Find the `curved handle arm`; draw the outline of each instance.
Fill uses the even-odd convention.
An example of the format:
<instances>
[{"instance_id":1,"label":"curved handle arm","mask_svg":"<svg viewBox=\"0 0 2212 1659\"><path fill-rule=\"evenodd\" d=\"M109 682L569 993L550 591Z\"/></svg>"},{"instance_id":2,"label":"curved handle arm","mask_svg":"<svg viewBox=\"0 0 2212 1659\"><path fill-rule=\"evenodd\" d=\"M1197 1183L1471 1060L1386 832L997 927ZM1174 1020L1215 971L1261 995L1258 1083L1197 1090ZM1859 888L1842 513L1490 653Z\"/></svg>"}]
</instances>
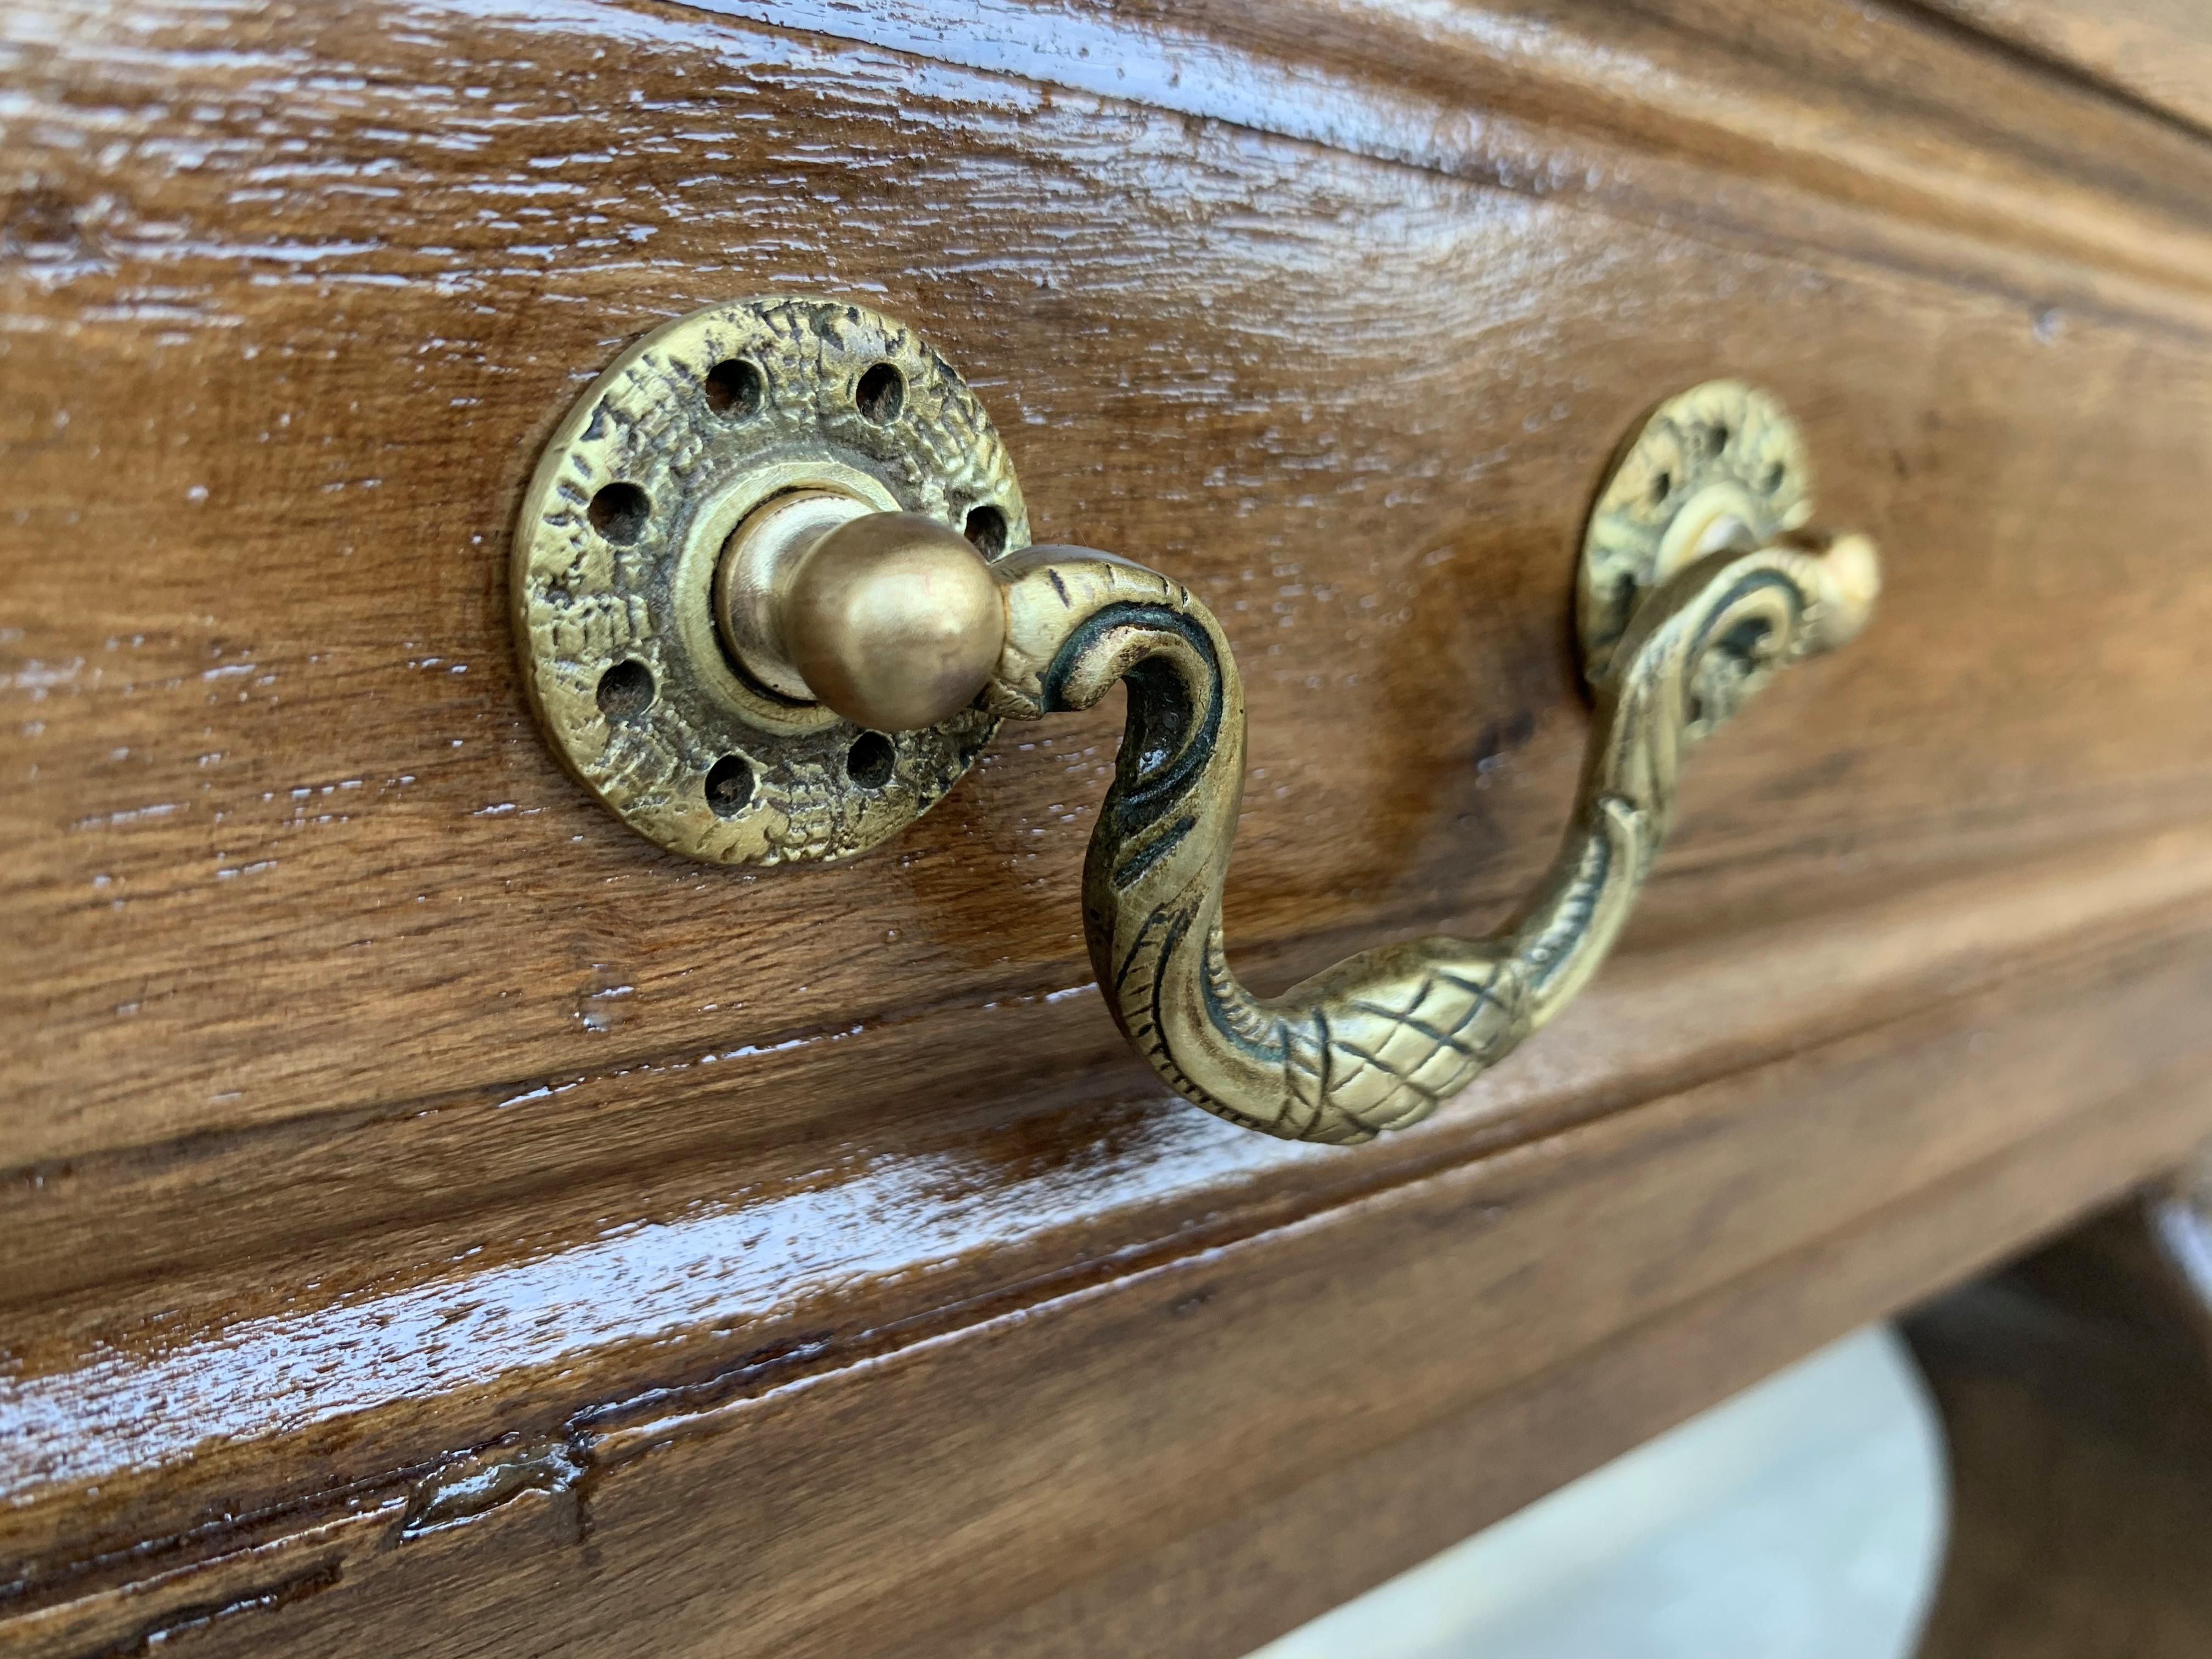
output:
<instances>
[{"instance_id":1,"label":"curved handle arm","mask_svg":"<svg viewBox=\"0 0 2212 1659\"><path fill-rule=\"evenodd\" d=\"M1672 822L1680 755L1732 714L1779 666L1846 641L1865 624L1880 582L1872 544L1846 536L1821 555L1784 545L1698 558L1647 598L1608 659L1574 814L1558 856L1528 903L1493 934L1477 941L1435 937L1362 951L1270 1000L1252 996L1225 961L1220 911L1244 777L1245 711L1240 677L1217 620L1180 582L1115 556L1073 547L1033 547L999 562L1006 596L1006 641L984 695L994 713L1024 719L1092 706L1118 678L1128 690L1127 734L1085 860L1084 914L1091 961L1116 1020L1133 1044L1183 1097L1231 1121L1282 1137L1348 1145L1419 1121L1547 1021L1595 971L1619 933Z\"/></svg>"}]
</instances>

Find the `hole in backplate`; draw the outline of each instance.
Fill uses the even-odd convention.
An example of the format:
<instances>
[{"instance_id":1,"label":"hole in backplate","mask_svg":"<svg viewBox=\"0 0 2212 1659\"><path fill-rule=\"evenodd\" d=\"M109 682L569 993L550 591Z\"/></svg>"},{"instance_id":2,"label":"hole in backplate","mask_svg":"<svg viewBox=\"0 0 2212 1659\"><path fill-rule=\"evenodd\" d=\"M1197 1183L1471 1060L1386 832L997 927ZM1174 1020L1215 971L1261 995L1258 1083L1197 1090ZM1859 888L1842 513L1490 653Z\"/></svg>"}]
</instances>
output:
<instances>
[{"instance_id":1,"label":"hole in backplate","mask_svg":"<svg viewBox=\"0 0 2212 1659\"><path fill-rule=\"evenodd\" d=\"M896 749L890 738L880 732L865 730L855 738L848 750L847 769L852 781L864 788L877 789L890 781L896 766Z\"/></svg>"},{"instance_id":2,"label":"hole in backplate","mask_svg":"<svg viewBox=\"0 0 2212 1659\"><path fill-rule=\"evenodd\" d=\"M728 754L715 763L706 775L704 788L708 804L718 817L731 817L743 810L750 801L754 786L752 768L742 757Z\"/></svg>"},{"instance_id":3,"label":"hole in backplate","mask_svg":"<svg viewBox=\"0 0 2212 1659\"><path fill-rule=\"evenodd\" d=\"M652 706L657 689L653 676L646 665L635 659L623 659L607 669L598 683L595 700L603 715L610 723L625 723L639 718Z\"/></svg>"}]
</instances>

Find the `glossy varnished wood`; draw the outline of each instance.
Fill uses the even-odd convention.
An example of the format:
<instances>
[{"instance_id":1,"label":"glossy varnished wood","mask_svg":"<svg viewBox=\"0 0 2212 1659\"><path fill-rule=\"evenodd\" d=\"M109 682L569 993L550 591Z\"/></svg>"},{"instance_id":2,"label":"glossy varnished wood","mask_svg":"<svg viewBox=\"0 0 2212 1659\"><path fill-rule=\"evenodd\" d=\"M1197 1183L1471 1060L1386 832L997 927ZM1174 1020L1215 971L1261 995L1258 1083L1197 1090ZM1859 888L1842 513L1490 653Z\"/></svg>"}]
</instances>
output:
<instances>
[{"instance_id":1,"label":"glossy varnished wood","mask_svg":"<svg viewBox=\"0 0 2212 1659\"><path fill-rule=\"evenodd\" d=\"M237 111L118 198L52 151L21 216L82 198L62 242L22 242L17 517L24 933L68 939L14 985L29 1000L16 1161L50 1170L110 1148L410 1103L536 1121L541 1158L577 1146L566 1085L728 1054L756 1089L849 1024L1063 989L1082 978L1072 910L1076 855L1111 748L1109 720L1029 752L1010 746L893 857L794 878L732 877L645 854L580 802L521 714L501 615L504 515L563 389L633 323L709 294L799 280L786 254L729 268L797 193L824 198L811 282L881 283L997 397L1038 503L1041 528L1156 556L1215 594L1253 682L1255 787L1231 915L1248 945L1484 910L1522 884L1563 811L1583 718L1559 623L1575 521L1607 446L1644 398L1720 362L1775 382L1805 410L1826 495L1894 545L1897 586L1881 633L1760 718L1854 714L1822 785L1774 779L1754 736L1712 757L1671 874L1723 859L1952 856L1962 819L2009 809L2045 840L2135 809L2148 771L2191 799L2197 706L2167 691L2203 651L2194 501L2130 485L2196 470L2204 385L2191 348L2119 326L1771 259L1759 264L1417 173L1275 147L1127 107L1002 111L1005 162L989 165L994 100L1028 101L1018 82L954 76L940 117L980 151L924 210L865 183L874 156L905 157L878 112L915 70L876 57L650 15L591 10L481 39L337 23L267 45ZM380 114L374 84L295 119L251 87L375 49L397 59L377 84L425 85L568 41L584 64ZM748 152L725 88L683 99L719 52L724 74L811 100L797 137ZM558 110L582 102L645 173L543 143ZM79 98L126 109L152 95L94 39ZM1048 213L1048 155L1115 212ZM694 162L670 134L712 106L729 145ZM997 226L993 248L945 265L952 222ZM1404 717L1439 702L1470 712L1446 744ZM108 464L128 467L133 495L77 488ZM1341 296L1310 315L1273 273ZM416 252L470 221L483 243ZM2090 681L2036 672L2063 648ZM210 52L253 33L203 22ZM1182 280L1132 285L1125 259ZM1951 645L1971 614L1988 647ZM192 70L187 37L161 72Z\"/></svg>"},{"instance_id":2,"label":"glossy varnished wood","mask_svg":"<svg viewBox=\"0 0 2212 1659\"><path fill-rule=\"evenodd\" d=\"M60 1651L198 1617L210 1591L261 1608L233 1632L255 1653L318 1651L333 1630L423 1652L471 1652L483 1632L522 1632L559 1652L611 1651L649 1621L658 1652L1232 1654L1366 1583L1377 1560L1413 1559L1870 1313L1911 1299L2068 1219L2081 1195L2141 1180L2206 1122L2212 1076L2178 1018L2212 990L2212 961L2158 952L1939 1008L1486 1164L1413 1179L1309 1224L1121 1274L1113 1287L1042 1297L965 1331L779 1387L775 1357L692 1395L653 1394L408 1483L372 1486L177 1583L136 1570L127 1588L79 1595L15 1632ZM1605 1249L1561 1249L1603 1215Z\"/></svg>"},{"instance_id":3,"label":"glossy varnished wood","mask_svg":"<svg viewBox=\"0 0 2212 1659\"><path fill-rule=\"evenodd\" d=\"M6 1634L73 1652L240 1604L204 1641L313 1645L319 1619L407 1617L425 1650L462 1650L462 1611L603 1651L613 1607L685 1644L862 1654L1084 1608L1106 1651L1233 1651L1799 1351L2046 1227L2212 1131L2202 1036L2212 745L2204 491L2212 467L2212 159L2173 123L1914 13L1803 5L1468 11L1417 27L1332 5L1199 9L680 8L11 9L1 282L9 843L0 1210ZM755 876L687 865L633 839L561 774L527 720L505 629L506 532L545 431L627 337L703 302L782 286L853 293L917 325L970 376L1009 440L1039 535L1121 548L1182 575L1222 614L1251 699L1251 770L1228 912L1233 948L1267 988L1377 937L1488 924L1549 854L1586 726L1565 626L1580 516L1612 445L1655 397L1722 372L1771 385L1805 422L1824 507L1885 545L1884 613L1847 656L1797 671L1706 750L1631 946L1573 1015L1423 1131L1352 1157L1248 1139L1166 1099L1125 1054L1082 965L1080 850L1112 759L1113 712L1035 742L1012 732L904 842L845 867ZM1257 1565L1280 1538L1361 1534L1352 1470L1408 1485L1404 1518L1291 1595ZM1510 1401L1550 1425L1500 1462Z\"/></svg>"},{"instance_id":4,"label":"glossy varnished wood","mask_svg":"<svg viewBox=\"0 0 2212 1659\"><path fill-rule=\"evenodd\" d=\"M2191 0L1924 0L1936 11L1954 17L1972 29L2036 56L2200 132L2212 127L2212 19Z\"/></svg>"}]
</instances>

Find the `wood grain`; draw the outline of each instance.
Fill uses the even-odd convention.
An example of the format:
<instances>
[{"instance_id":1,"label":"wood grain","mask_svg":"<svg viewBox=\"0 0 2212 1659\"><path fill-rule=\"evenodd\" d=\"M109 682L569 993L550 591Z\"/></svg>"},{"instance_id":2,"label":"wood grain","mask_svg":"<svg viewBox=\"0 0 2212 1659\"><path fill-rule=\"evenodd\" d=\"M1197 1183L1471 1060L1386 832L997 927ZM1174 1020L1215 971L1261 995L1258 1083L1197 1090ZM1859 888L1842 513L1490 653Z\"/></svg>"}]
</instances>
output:
<instances>
[{"instance_id":1,"label":"wood grain","mask_svg":"<svg viewBox=\"0 0 2212 1659\"><path fill-rule=\"evenodd\" d=\"M690 9L651 5L107 8L46 0L0 15L0 431L14 501L0 519L5 1075L0 1075L0 1638L71 1653L188 1625L207 1645L313 1643L318 1621L451 1609L409 1641L459 1651L460 1621L613 1643L604 1608L647 1609L675 1652L724 1639L849 1654L1041 1617L1158 1572L1154 1612L1231 1640L1360 1585L1732 1385L2057 1222L2211 1133L2199 1023L2212 870L2206 486L2212 475L2212 157L2170 121L1907 11L1815 5L1493 8L1395 21L1352 5ZM754 875L684 865L633 839L562 775L527 720L505 629L506 532L544 433L626 338L703 302L780 287L851 292L915 324L975 381L1010 442L1039 535L1122 549L1183 576L1221 613L1248 683L1253 740L1228 921L1238 962L1268 988L1376 938L1488 924L1549 855L1587 728L1565 629L1579 520L1614 441L1656 397L1723 372L1769 385L1806 424L1826 514L1883 543L1884 612L1848 654L1794 672L1697 758L1685 815L1626 951L1577 1011L1420 1133L1349 1158L1245 1138L1172 1102L1125 1055L1082 965L1076 892L1116 712L997 748L902 844L842 868ZM1333 1470L1418 1470L1416 1431L1489 1437L1557 1397L1524 1461L1420 1487L1394 1531L1328 1500ZM1318 1527L1361 1540L1302 1601L1250 1563ZM1251 1378L1312 1373L1312 1397L1250 1401ZM1235 1572L1177 1553L1223 1534Z\"/></svg>"},{"instance_id":2,"label":"wood grain","mask_svg":"<svg viewBox=\"0 0 2212 1659\"><path fill-rule=\"evenodd\" d=\"M1095 0L891 0L860 9L819 0L699 0L706 9L1038 81L1430 168L1539 198L1601 204L1611 216L1761 247L1829 251L2051 303L2116 305L2182 322L2159 287L2202 288L2202 197L2189 193L2207 158L2193 138L2067 76L2040 72L1914 6L1793 0L1754 8L1729 0L1513 0L1413 9L1367 0L1200 0L1196 4L1103 4Z\"/></svg>"},{"instance_id":3,"label":"wood grain","mask_svg":"<svg viewBox=\"0 0 2212 1659\"><path fill-rule=\"evenodd\" d=\"M793 195L823 200L808 280L878 284L1000 399L1041 527L1156 557L1215 596L1252 682L1254 786L1230 913L1239 939L1264 946L1492 913L1535 868L1565 809L1583 720L1559 623L1576 520L1609 443L1651 392L1726 367L1776 382L1806 416L1828 507L1891 545L1893 599L1864 647L1802 679L1700 770L1670 875L1717 860L1772 860L1778 888L1851 849L1943 858L1962 819L2005 811L2057 842L2147 778L2203 799L2203 705L2169 692L2202 662L2212 596L2198 576L2197 501L2141 482L2202 474L2206 381L2197 351L2086 319L2039 343L2034 316L1973 295L1769 258L1758 265L1543 204L1113 106L1055 115L1015 84L956 74L935 118L981 153L928 214L868 182L870 157L902 153L879 111L904 70L881 58L636 12L574 15L596 58L550 74L557 19L451 40L331 19L235 66L253 26L207 21L209 61L180 40L162 74L199 72L240 100L224 125L168 98L149 152L190 143L194 164L143 169L82 264L17 261L15 586L20 947L51 940L9 984L31 1039L13 1076L8 1139L19 1170L331 1112L522 1098L506 1133L555 1145L567 1085L731 1054L766 1100L808 1036L1080 984L1073 902L1079 848L1110 749L1109 720L1000 754L894 855L838 870L746 878L645 855L560 777L520 708L501 611L503 523L538 434L627 327L715 294L799 280L799 257L745 233ZM48 111L143 107L151 94L91 30ZM254 104L256 84L377 52L392 62L319 112ZM729 115L743 81L804 104L818 174ZM30 153L61 199L100 198L89 135ZM1848 708L1847 741L1777 777L1775 737ZM437 107L378 90L431 85L464 56L510 79ZM732 149L696 163L669 137L712 107ZM953 220L1003 228L954 281L943 237ZM543 144L576 105L616 162ZM1050 210L1060 167L1114 216ZM131 493L81 489L116 454L131 458ZM1470 711L1441 754L1416 710ZM737 82L684 100L714 47ZM447 254L416 252L468 221L489 238ZM129 583L82 550L133 548ZM589 246L556 252L551 199Z\"/></svg>"},{"instance_id":4,"label":"wood grain","mask_svg":"<svg viewBox=\"0 0 2212 1659\"><path fill-rule=\"evenodd\" d=\"M809 1380L730 1376L724 1400L661 1395L493 1447L504 1484L470 1457L407 1486L359 1486L294 1546L215 1564L228 1595L269 1604L210 1643L210 1650L313 1651L331 1630L422 1653L475 1652L484 1631L550 1652L601 1652L647 1627L662 1653L959 1654L1003 1623L1006 1650L1126 1653L1180 1627L1170 1650L1231 1656L1346 1591L1381 1553L1401 1561L1468 1530L1808 1346L2060 1224L2097 1195L2142 1177L2212 1125L2212 1066L2177 1015L2212 992L2212 955L2153 951L1936 1009L1468 1168L1449 1169L1246 1243L1190 1254ZM167 1624L192 1581L157 1582L159 1557L20 1621L26 1644L57 1631L55 1652ZM1301 1589L1258 1561L1310 1563L1279 1548L1284 1523L1349 1539L1373 1523L1386 1535ZM1381 1518L1368 1508L1442 1447L1450 1455ZM1060 1626L1054 1608L1115 1605L1100 1626ZM1334 1472L1365 1464L1392 1478L1335 1490ZM1561 1249L1595 1215L1605 1222L1589 1249ZM1210 1570L1224 1531L1240 1541L1228 1568ZM1152 1596L1121 1594L1157 1570Z\"/></svg>"},{"instance_id":5,"label":"wood grain","mask_svg":"<svg viewBox=\"0 0 2212 1659\"><path fill-rule=\"evenodd\" d=\"M2046 58L2143 105L2160 111L2201 134L2212 125L2212 19L2190 0L1921 0L1924 4L2025 51Z\"/></svg>"}]
</instances>

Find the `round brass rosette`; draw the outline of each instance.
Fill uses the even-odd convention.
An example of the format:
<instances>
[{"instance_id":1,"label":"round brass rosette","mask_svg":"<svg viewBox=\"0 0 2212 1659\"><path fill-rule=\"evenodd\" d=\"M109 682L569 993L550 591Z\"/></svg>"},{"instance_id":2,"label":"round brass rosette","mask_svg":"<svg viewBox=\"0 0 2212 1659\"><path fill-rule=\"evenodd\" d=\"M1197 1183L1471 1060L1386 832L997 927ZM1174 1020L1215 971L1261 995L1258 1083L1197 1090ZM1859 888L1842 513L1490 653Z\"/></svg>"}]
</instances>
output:
<instances>
[{"instance_id":1,"label":"round brass rosette","mask_svg":"<svg viewBox=\"0 0 2212 1659\"><path fill-rule=\"evenodd\" d=\"M569 769L635 830L659 846L704 860L758 865L849 857L896 835L947 792L993 733L997 718L977 706L931 728L895 734L863 731L818 703L793 697L749 675L715 621L715 569L733 531L770 499L803 490L845 495L871 511L919 513L962 532L991 560L1029 542L1022 493L992 423L969 388L927 344L898 323L851 303L781 296L713 307L661 326L633 344L579 399L550 441L525 501L516 533L512 582L514 619L532 706Z\"/></svg>"},{"instance_id":2,"label":"round brass rosette","mask_svg":"<svg viewBox=\"0 0 2212 1659\"><path fill-rule=\"evenodd\" d=\"M1617 451L1588 519L1578 573L1577 619L1586 676L1595 683L1606 675L1613 648L1649 592L1697 559L1709 553L1767 545L1809 520L1813 509L1809 467L1802 439L1795 423L1771 395L1738 380L1717 380L1700 385L1657 404Z\"/></svg>"}]
</instances>

